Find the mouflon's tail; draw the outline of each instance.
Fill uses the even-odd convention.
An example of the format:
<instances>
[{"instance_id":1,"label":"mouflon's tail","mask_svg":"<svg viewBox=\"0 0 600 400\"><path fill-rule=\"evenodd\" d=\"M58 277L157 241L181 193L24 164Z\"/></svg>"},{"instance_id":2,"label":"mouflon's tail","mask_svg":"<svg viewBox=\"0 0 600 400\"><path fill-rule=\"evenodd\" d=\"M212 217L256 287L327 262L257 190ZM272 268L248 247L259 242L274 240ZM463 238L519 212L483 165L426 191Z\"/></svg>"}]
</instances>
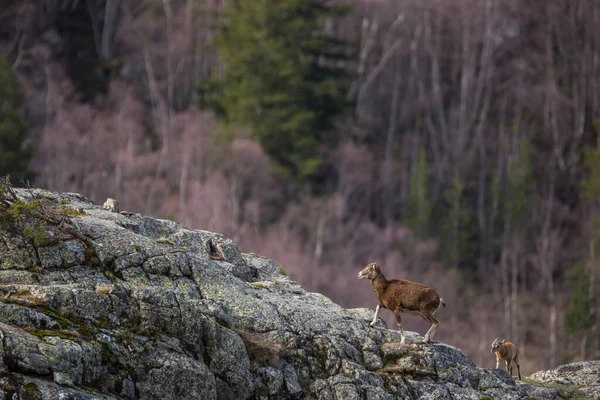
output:
<instances>
[{"instance_id":1,"label":"mouflon's tail","mask_svg":"<svg viewBox=\"0 0 600 400\"><path fill-rule=\"evenodd\" d=\"M440 301L444 308L445 306L446 308L446 305L442 298L440 298Z\"/></svg>"}]
</instances>

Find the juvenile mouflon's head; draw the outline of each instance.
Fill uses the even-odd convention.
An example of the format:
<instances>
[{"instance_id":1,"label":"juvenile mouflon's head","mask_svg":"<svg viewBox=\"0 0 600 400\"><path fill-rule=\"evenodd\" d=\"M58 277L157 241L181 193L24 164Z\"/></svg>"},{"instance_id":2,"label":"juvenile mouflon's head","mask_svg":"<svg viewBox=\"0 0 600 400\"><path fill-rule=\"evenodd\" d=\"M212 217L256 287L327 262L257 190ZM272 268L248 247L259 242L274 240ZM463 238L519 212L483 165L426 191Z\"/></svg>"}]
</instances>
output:
<instances>
[{"instance_id":1,"label":"juvenile mouflon's head","mask_svg":"<svg viewBox=\"0 0 600 400\"><path fill-rule=\"evenodd\" d=\"M370 263L362 270L358 273L358 278L361 279L366 279L373 280L376 276L381 274L381 271L379 266L375 263Z\"/></svg>"},{"instance_id":2,"label":"juvenile mouflon's head","mask_svg":"<svg viewBox=\"0 0 600 400\"><path fill-rule=\"evenodd\" d=\"M498 339L500 338L496 338L492 344L491 353L499 351L500 347L505 343L505 339L501 340Z\"/></svg>"}]
</instances>

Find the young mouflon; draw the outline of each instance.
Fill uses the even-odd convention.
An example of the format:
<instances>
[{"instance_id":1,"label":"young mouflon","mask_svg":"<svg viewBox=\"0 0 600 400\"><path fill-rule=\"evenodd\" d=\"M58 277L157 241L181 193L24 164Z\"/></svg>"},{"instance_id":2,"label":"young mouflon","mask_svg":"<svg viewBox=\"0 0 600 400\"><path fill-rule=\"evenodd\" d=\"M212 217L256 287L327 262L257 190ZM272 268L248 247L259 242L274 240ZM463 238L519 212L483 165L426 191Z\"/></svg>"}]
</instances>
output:
<instances>
[{"instance_id":1,"label":"young mouflon","mask_svg":"<svg viewBox=\"0 0 600 400\"><path fill-rule=\"evenodd\" d=\"M376 263L369 263L358 275L358 279L369 279L378 302L373 320L370 324L372 327L376 322L380 308L386 308L394 313L401 336L401 343L405 343L405 338L401 323L401 313L418 316L420 316L433 325L430 328L425 335L424 342L426 343L430 342L435 334L439 324L438 320L434 317L434 313L443 305L445 308L445 304L436 291L424 285L410 281L397 279L387 280Z\"/></svg>"},{"instance_id":2,"label":"young mouflon","mask_svg":"<svg viewBox=\"0 0 600 400\"><path fill-rule=\"evenodd\" d=\"M518 373L519 380L521 380L520 364L518 357L518 349L516 345L510 342L506 342L506 339L500 340L497 337L492 344L491 352L495 353L496 357L496 368L499 368L500 361L505 361L506 367L506 371L510 374L511 378L513 370L512 363L516 364Z\"/></svg>"}]
</instances>

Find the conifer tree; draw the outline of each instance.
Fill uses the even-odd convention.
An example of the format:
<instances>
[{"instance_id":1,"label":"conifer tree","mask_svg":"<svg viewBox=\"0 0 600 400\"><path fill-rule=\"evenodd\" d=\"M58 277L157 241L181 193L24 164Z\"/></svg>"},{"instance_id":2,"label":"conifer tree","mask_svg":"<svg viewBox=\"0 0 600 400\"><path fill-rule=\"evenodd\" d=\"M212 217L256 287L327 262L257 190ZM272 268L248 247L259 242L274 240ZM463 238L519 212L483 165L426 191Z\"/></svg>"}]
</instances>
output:
<instances>
[{"instance_id":1,"label":"conifer tree","mask_svg":"<svg viewBox=\"0 0 600 400\"><path fill-rule=\"evenodd\" d=\"M584 166L588 169L589 173L588 177L582 181L581 188L583 198L592 201L596 203L600 202L600 123L596 126L597 136L597 147L593 148L588 146L584 147Z\"/></svg>"},{"instance_id":2,"label":"conifer tree","mask_svg":"<svg viewBox=\"0 0 600 400\"><path fill-rule=\"evenodd\" d=\"M348 44L325 32L324 19L345 15L346 9L331 4L326 0L241 0L229 2L225 12L224 23L215 40L225 67L220 76L215 76L201 88L201 107L211 107L222 116L227 124L251 127L255 137L282 171L300 180L314 178L322 164L324 150L335 143L334 120L351 105L347 98L350 80L345 61L350 57Z\"/></svg>"},{"instance_id":3,"label":"conifer tree","mask_svg":"<svg viewBox=\"0 0 600 400\"><path fill-rule=\"evenodd\" d=\"M532 204L534 204L535 186L535 181L531 161L531 153L529 145L526 141L523 141L520 146L518 154L512 162L508 165L506 186L504 192L504 198L510 220L511 228L513 233L524 235L530 227L533 220Z\"/></svg>"},{"instance_id":4,"label":"conifer tree","mask_svg":"<svg viewBox=\"0 0 600 400\"><path fill-rule=\"evenodd\" d=\"M584 264L578 264L568 273L567 280L573 281L573 288L565 316L565 329L567 333L572 334L580 333L590 329L594 324L595 320L594 309L594 300L590 295L589 289L590 283L590 273Z\"/></svg>"},{"instance_id":5,"label":"conifer tree","mask_svg":"<svg viewBox=\"0 0 600 400\"><path fill-rule=\"evenodd\" d=\"M589 201L597 206L600 205L600 122L596 128L598 144L595 148L587 146L583 149L584 157L584 165L588 170L589 174L581 183L581 194L582 198ZM595 249L600 246L600 218L597 218L595 222L595 228L592 236L590 245ZM589 260L594 262L597 260Z\"/></svg>"},{"instance_id":6,"label":"conifer tree","mask_svg":"<svg viewBox=\"0 0 600 400\"><path fill-rule=\"evenodd\" d=\"M574 269L572 275L578 278L574 287L568 309L565 318L565 328L569 333L584 332L587 330L596 331L597 327L595 300L595 286L590 284L590 271L584 264L578 269ZM596 126L597 142L597 146L594 148L586 146L584 149L584 164L590 174L581 182L581 193L583 198L598 206L600 203L600 121ZM596 254L600 243L600 218L596 217L595 228L590 239L590 257L587 264L591 270L593 274L597 275L598 262ZM585 345L582 345L581 351L583 356L585 349ZM586 343L583 339L581 343Z\"/></svg>"},{"instance_id":7,"label":"conifer tree","mask_svg":"<svg viewBox=\"0 0 600 400\"><path fill-rule=\"evenodd\" d=\"M25 97L16 75L9 61L5 55L0 55L0 176L11 175L12 181L16 182L20 179L32 179L32 174L28 167L31 156L31 150L24 146L27 132L27 125L20 112L25 102Z\"/></svg>"},{"instance_id":8,"label":"conifer tree","mask_svg":"<svg viewBox=\"0 0 600 400\"><path fill-rule=\"evenodd\" d=\"M474 260L476 248L474 227L472 219L469 214L464 194L465 185L457 171L455 175L453 186L444 191L444 198L447 205L447 209L445 215L442 219L441 228L440 247L442 258L449 264L457 264L463 262L470 262Z\"/></svg>"},{"instance_id":9,"label":"conifer tree","mask_svg":"<svg viewBox=\"0 0 600 400\"><path fill-rule=\"evenodd\" d=\"M422 149L419 154L419 158L412 173L410 191L408 197L404 220L405 225L411 228L416 235L421 238L426 238L430 234L429 229L432 213L432 205L429 196L429 183L427 159L426 151Z\"/></svg>"}]
</instances>

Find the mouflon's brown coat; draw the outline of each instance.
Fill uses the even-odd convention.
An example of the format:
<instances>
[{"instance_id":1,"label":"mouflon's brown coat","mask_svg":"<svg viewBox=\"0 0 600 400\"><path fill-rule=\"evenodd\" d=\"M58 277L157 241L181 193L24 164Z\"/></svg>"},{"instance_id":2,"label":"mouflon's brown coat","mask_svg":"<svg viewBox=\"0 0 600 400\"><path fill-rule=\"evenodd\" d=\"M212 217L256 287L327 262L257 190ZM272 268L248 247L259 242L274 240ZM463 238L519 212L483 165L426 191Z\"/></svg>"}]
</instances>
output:
<instances>
[{"instance_id":1,"label":"mouflon's brown coat","mask_svg":"<svg viewBox=\"0 0 600 400\"><path fill-rule=\"evenodd\" d=\"M410 281L397 279L387 280L376 263L369 263L358 275L358 279L369 279L378 302L374 318L370 325L374 326L380 308L386 308L393 312L397 322L401 335L401 343L405 343L405 338L401 323L401 313L420 316L432 324L432 325L425 335L424 342L427 343L433 338L439 324L438 320L434 317L434 313L439 309L441 305L446 306L436 291L424 285Z\"/></svg>"},{"instance_id":2,"label":"mouflon's brown coat","mask_svg":"<svg viewBox=\"0 0 600 400\"><path fill-rule=\"evenodd\" d=\"M518 357L518 349L515 344L510 342L506 342L504 338L501 342L497 337L492 344L491 352L494 352L496 356L496 368L499 368L500 361L505 361L506 366L506 370L510 375L512 377L513 368L512 363L516 364L518 373L519 380L521 380L520 364Z\"/></svg>"}]
</instances>

